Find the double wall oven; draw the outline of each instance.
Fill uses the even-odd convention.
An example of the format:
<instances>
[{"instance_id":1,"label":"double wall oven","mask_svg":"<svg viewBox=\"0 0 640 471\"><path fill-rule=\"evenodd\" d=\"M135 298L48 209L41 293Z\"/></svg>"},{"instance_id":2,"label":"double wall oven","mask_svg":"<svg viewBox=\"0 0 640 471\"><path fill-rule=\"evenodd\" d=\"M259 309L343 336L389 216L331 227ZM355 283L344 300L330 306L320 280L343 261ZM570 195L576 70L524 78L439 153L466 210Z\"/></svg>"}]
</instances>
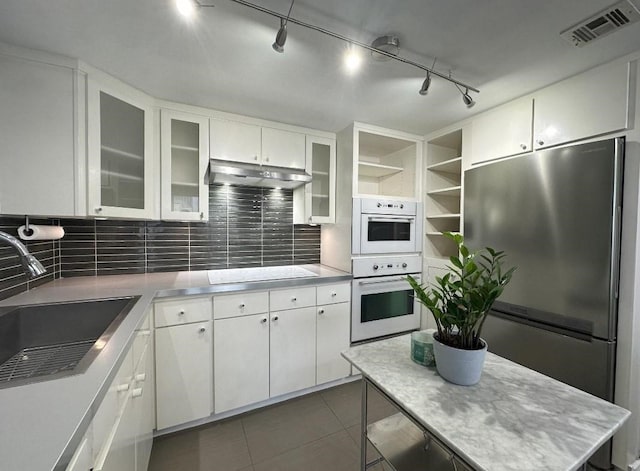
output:
<instances>
[{"instance_id":1,"label":"double wall oven","mask_svg":"<svg viewBox=\"0 0 640 471\"><path fill-rule=\"evenodd\" d=\"M422 232L422 213L420 204L412 201L388 201L380 199L355 198L353 204L352 261L352 313L351 342L358 342L417 329L420 327L420 308L406 279L406 275L410 274L419 281L422 268L421 248Z\"/></svg>"}]
</instances>

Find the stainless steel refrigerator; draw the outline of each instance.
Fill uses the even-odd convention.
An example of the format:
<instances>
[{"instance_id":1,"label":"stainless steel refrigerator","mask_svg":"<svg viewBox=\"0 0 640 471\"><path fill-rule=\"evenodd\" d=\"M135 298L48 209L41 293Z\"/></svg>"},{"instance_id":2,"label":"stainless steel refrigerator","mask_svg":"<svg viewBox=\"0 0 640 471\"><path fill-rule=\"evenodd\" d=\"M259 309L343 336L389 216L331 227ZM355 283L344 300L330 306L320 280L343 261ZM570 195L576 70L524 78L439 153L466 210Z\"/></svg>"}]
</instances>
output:
<instances>
[{"instance_id":1,"label":"stainless steel refrigerator","mask_svg":"<svg viewBox=\"0 0 640 471\"><path fill-rule=\"evenodd\" d=\"M487 340L490 351L607 400L613 401L616 343L620 226L624 137L537 152L471 169L464 173L464 231L466 246L476 249L487 246L507 252L506 265L519 267L485 323L481 336ZM590 464L605 469L611 468L611 447L609 442L592 457Z\"/></svg>"}]
</instances>

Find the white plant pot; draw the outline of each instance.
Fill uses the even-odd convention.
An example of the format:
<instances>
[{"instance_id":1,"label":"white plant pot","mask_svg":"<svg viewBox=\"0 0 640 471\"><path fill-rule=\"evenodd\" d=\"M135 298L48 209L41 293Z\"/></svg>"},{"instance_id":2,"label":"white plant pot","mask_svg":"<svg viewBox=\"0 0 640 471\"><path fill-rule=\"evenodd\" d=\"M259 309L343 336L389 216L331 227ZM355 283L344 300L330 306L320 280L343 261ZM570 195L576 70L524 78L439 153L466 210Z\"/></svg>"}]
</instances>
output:
<instances>
[{"instance_id":1,"label":"white plant pot","mask_svg":"<svg viewBox=\"0 0 640 471\"><path fill-rule=\"evenodd\" d=\"M437 340L437 333L434 337L433 345L437 371L444 379L452 383L465 386L473 385L479 382L481 376L487 349L487 342L481 339L484 345L484 349L472 350L468 350L460 349L448 346Z\"/></svg>"}]
</instances>

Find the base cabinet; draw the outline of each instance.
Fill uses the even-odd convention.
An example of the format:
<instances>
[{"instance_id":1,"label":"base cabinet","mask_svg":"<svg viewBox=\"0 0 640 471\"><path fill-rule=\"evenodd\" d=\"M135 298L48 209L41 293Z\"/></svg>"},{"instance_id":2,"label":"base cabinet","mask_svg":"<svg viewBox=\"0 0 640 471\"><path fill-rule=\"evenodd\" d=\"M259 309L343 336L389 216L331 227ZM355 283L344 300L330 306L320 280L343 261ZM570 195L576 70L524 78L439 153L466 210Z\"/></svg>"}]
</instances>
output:
<instances>
[{"instance_id":1,"label":"base cabinet","mask_svg":"<svg viewBox=\"0 0 640 471\"><path fill-rule=\"evenodd\" d=\"M350 302L320 306L318 306L317 311L316 379L317 385L349 376L351 368L348 362L341 356L341 352L349 348L350 342Z\"/></svg>"},{"instance_id":2,"label":"base cabinet","mask_svg":"<svg viewBox=\"0 0 640 471\"><path fill-rule=\"evenodd\" d=\"M214 323L214 358L215 412L219 413L234 409L265 400L269 398L269 328L268 313L239 317L216 319Z\"/></svg>"},{"instance_id":3,"label":"base cabinet","mask_svg":"<svg viewBox=\"0 0 640 471\"><path fill-rule=\"evenodd\" d=\"M271 313L270 342L269 356L270 360L270 393L272 397L307 388L316 385L315 370L316 317L314 306Z\"/></svg>"},{"instance_id":4,"label":"base cabinet","mask_svg":"<svg viewBox=\"0 0 640 471\"><path fill-rule=\"evenodd\" d=\"M156 329L156 375L157 397L157 426L159 430L209 416L212 412L213 383L212 372L212 321L205 321Z\"/></svg>"}]
</instances>

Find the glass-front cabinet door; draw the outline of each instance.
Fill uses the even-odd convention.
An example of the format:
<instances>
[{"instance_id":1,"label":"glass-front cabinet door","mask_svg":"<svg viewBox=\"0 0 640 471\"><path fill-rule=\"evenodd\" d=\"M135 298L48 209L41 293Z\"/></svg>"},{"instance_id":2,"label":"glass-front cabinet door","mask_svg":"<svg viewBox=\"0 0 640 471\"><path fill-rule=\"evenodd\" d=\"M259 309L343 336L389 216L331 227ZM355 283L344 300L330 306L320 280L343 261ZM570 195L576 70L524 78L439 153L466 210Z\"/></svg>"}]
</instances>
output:
<instances>
[{"instance_id":1,"label":"glass-front cabinet door","mask_svg":"<svg viewBox=\"0 0 640 471\"><path fill-rule=\"evenodd\" d=\"M335 140L307 135L307 170L312 176L312 182L307 185L305 205L308 218L306 222L315 224L330 223L335 223L335 185L336 159Z\"/></svg>"},{"instance_id":2,"label":"glass-front cabinet door","mask_svg":"<svg viewBox=\"0 0 640 471\"><path fill-rule=\"evenodd\" d=\"M208 118L164 109L161 112L161 178L162 182L161 195L161 218L167 220L181 220L204 221L208 220L208 186L205 179L209 155Z\"/></svg>"},{"instance_id":3,"label":"glass-front cabinet door","mask_svg":"<svg viewBox=\"0 0 640 471\"><path fill-rule=\"evenodd\" d=\"M153 173L153 165L151 161L153 128L151 99L134 90L107 88L90 79L88 85L88 215L100 217L153 218L153 185L151 180Z\"/></svg>"}]
</instances>

